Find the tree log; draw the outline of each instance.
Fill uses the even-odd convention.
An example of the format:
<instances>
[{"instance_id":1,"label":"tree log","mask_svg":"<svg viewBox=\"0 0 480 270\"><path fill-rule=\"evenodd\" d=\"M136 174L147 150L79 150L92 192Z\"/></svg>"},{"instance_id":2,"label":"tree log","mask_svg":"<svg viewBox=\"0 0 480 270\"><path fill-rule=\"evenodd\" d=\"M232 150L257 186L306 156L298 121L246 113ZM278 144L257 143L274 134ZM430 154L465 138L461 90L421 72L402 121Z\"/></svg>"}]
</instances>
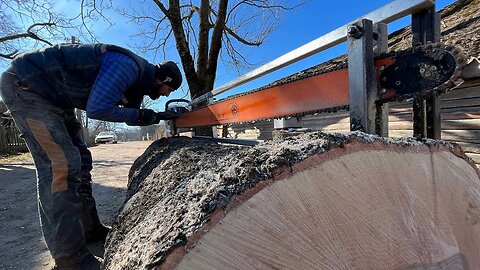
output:
<instances>
[{"instance_id":1,"label":"tree log","mask_svg":"<svg viewBox=\"0 0 480 270\"><path fill-rule=\"evenodd\" d=\"M345 135L313 132L279 140L266 142L254 147L243 147L211 143L183 137L164 139L154 142L134 164L130 172L127 199L117 218L107 241L104 265L106 269L450 269L480 269L480 184L479 171L457 146L441 141L425 140L421 142L411 139L387 139L356 132Z\"/></svg>"}]
</instances>

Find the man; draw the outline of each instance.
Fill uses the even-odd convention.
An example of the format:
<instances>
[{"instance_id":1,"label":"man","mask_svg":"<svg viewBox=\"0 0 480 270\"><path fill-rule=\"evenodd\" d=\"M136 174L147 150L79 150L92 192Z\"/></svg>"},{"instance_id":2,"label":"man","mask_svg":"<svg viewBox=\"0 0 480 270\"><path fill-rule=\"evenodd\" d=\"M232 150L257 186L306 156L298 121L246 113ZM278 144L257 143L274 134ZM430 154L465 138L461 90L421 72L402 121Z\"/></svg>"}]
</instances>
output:
<instances>
[{"instance_id":1,"label":"man","mask_svg":"<svg viewBox=\"0 0 480 270\"><path fill-rule=\"evenodd\" d=\"M180 87L182 80L181 72L175 63L169 61L157 65L153 65L126 49L112 45L98 44L81 45L75 44L65 44L45 48L20 55L13 60L10 68L2 74L0 85L0 93L31 153L37 170L38 202L41 225L44 237L57 269L100 269L100 261L85 248L87 243L104 240L109 229L100 222L92 194L91 181L92 157L81 137L81 124L75 119L74 108L85 109L89 118L141 126L155 124L162 120L168 120L178 116L172 112L157 112L147 109L139 109L145 94L154 99L167 95Z\"/></svg>"}]
</instances>

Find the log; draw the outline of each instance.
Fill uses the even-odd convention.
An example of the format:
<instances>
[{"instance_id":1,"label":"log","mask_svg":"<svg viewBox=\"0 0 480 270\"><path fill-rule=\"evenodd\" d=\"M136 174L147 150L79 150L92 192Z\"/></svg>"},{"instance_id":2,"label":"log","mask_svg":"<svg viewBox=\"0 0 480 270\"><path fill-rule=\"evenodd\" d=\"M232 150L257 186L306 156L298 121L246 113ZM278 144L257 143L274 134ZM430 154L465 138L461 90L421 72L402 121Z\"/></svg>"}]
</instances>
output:
<instances>
[{"instance_id":1,"label":"log","mask_svg":"<svg viewBox=\"0 0 480 270\"><path fill-rule=\"evenodd\" d=\"M311 132L293 137L263 143L253 147L217 144L184 137L176 137L155 141L134 164L130 172L127 198L115 221L106 243L104 269L480 269L480 184L479 171L457 146L442 141L382 138L358 132L343 134L327 134L319 132Z\"/></svg>"}]
</instances>

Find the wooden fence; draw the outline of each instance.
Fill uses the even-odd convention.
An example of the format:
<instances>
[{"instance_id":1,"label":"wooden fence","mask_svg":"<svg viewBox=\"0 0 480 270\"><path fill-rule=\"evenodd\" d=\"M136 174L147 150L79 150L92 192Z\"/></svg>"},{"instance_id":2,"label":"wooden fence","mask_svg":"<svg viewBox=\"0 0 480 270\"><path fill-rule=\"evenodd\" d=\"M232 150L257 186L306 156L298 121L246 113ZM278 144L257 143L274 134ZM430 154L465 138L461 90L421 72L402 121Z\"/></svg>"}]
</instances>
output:
<instances>
[{"instance_id":1,"label":"wooden fence","mask_svg":"<svg viewBox=\"0 0 480 270\"><path fill-rule=\"evenodd\" d=\"M19 137L20 133L15 127L10 127L6 128L2 126L0 126L0 155L5 155L19 153L24 152L28 152L28 149L23 139Z\"/></svg>"}]
</instances>

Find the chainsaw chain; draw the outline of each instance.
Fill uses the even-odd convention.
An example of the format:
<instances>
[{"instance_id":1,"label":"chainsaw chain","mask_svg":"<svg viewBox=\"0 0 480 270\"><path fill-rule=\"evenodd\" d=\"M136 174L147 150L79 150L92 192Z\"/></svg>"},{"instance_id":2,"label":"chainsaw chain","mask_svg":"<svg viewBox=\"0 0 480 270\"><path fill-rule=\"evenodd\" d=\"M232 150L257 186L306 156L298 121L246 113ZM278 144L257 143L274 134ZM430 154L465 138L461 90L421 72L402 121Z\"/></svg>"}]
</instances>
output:
<instances>
[{"instance_id":1,"label":"chainsaw chain","mask_svg":"<svg viewBox=\"0 0 480 270\"><path fill-rule=\"evenodd\" d=\"M408 50L402 51L398 53L394 53L393 57L397 57L408 54L413 53L416 51L423 51L428 54L432 54L440 52L445 52L451 54L455 60L456 65L451 77L443 83L433 88L411 94L407 94L395 96L387 99L378 100L376 103L379 104L390 102L399 102L415 98L419 98L426 99L431 97L440 95L446 93L454 87L460 84L462 81L460 77L462 71L467 63L467 59L463 52L457 47L451 45L447 45L441 42L435 43L428 42L427 44L417 46L412 48Z\"/></svg>"},{"instance_id":2,"label":"chainsaw chain","mask_svg":"<svg viewBox=\"0 0 480 270\"><path fill-rule=\"evenodd\" d=\"M374 58L379 59L390 57L400 57L403 55L408 55L417 51L422 51L432 55L440 51L450 53L454 57L456 64L455 70L450 78L442 84L437 86L432 89L427 89L423 91L411 94L399 95L386 99L376 101L377 105L389 102L399 102L415 98L422 98L424 99L445 93L454 86L458 85L461 80L460 75L467 62L467 59L460 49L451 45L446 45L442 43L429 43L423 45L419 45L402 51L385 53ZM319 75L348 68L345 54L338 59L334 59L313 67L304 70L264 86L245 92L230 96L212 103L212 105L264 90L296 81ZM270 121L274 119L301 117L309 115L316 115L322 113L333 113L342 110L349 110L349 105L327 108L290 115L286 115L273 118L261 118L249 121L228 123L223 125L230 126L240 124L252 124L261 121ZM325 69L320 67L330 64L330 67Z\"/></svg>"}]
</instances>

